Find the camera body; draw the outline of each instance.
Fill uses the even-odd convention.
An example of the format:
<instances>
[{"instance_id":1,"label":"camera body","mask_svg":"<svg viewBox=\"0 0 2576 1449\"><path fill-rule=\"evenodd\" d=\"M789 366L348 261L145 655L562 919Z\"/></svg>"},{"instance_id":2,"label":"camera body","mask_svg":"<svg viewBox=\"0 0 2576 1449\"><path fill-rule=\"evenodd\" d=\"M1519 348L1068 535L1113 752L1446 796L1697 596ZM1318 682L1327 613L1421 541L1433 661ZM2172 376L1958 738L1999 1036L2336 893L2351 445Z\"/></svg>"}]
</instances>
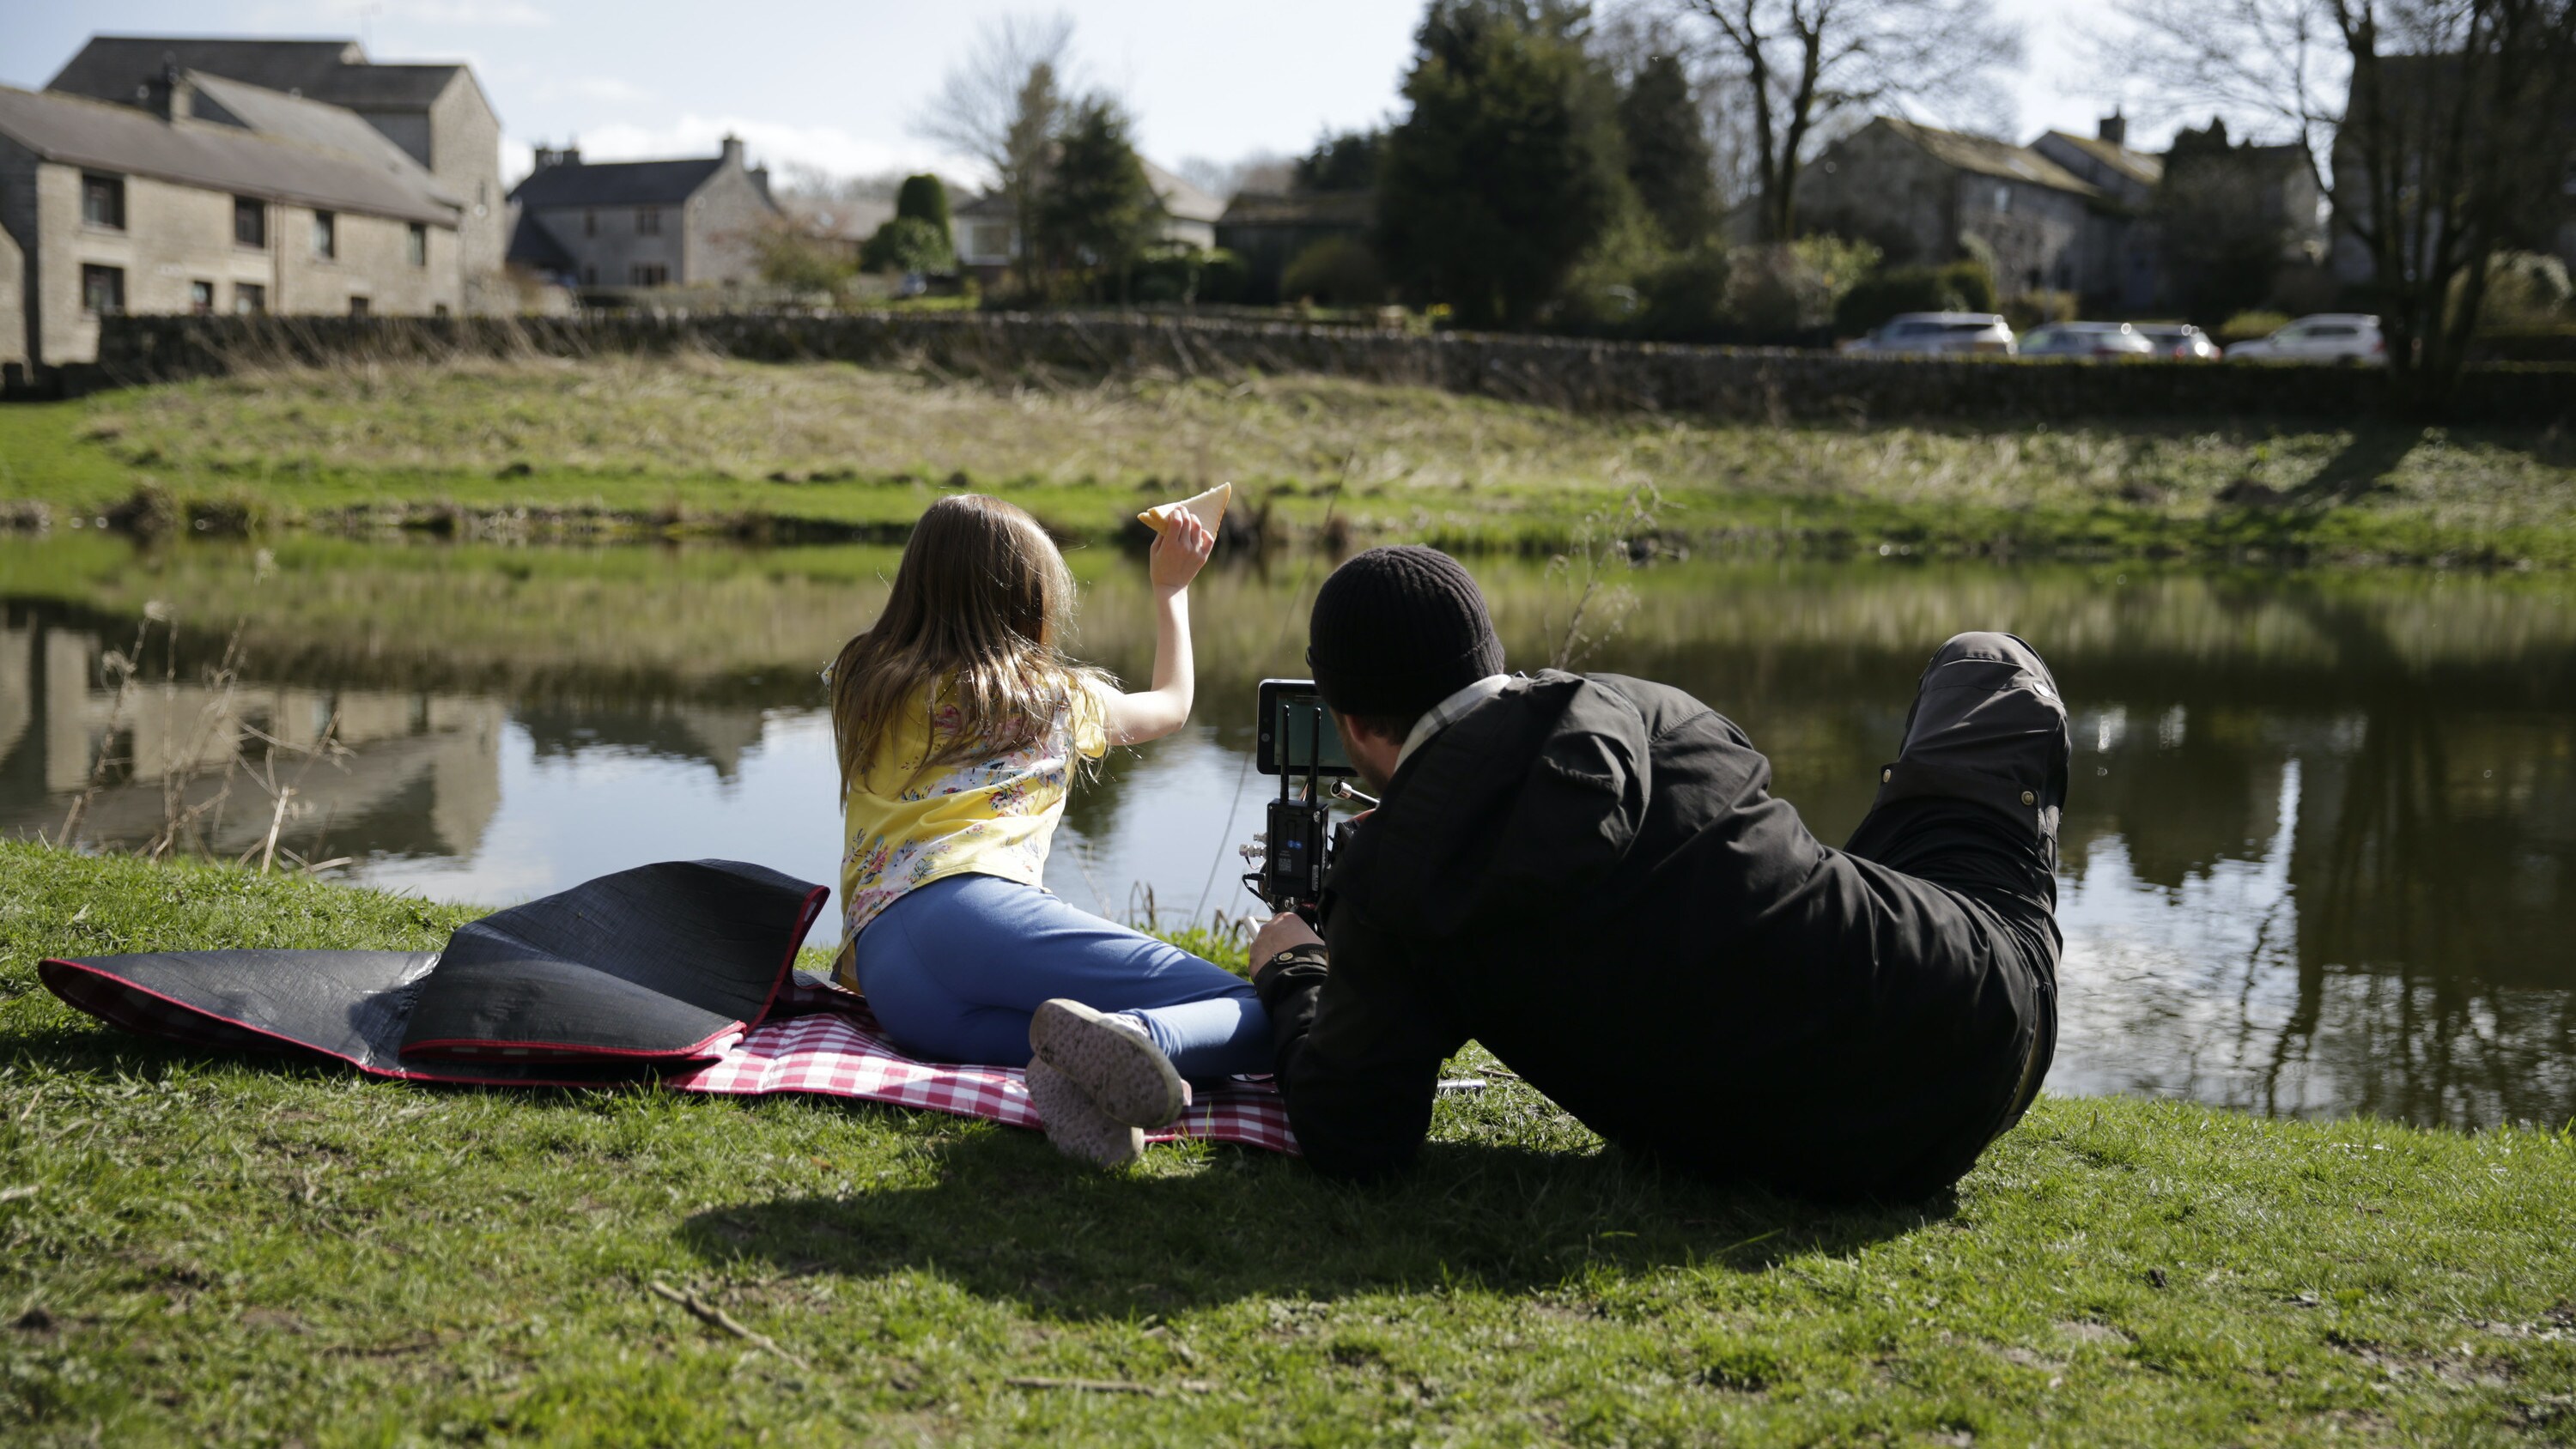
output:
<instances>
[{"instance_id":1,"label":"camera body","mask_svg":"<svg viewBox=\"0 0 2576 1449\"><path fill-rule=\"evenodd\" d=\"M1267 805L1266 831L1241 853L1255 866L1243 878L1247 887L1274 911L1294 911L1312 921L1330 865L1352 824L1334 821L1330 801L1334 797L1366 800L1342 782L1356 772L1343 750L1330 712L1310 680L1266 679L1259 683L1256 765L1260 772L1280 778L1280 794Z\"/></svg>"}]
</instances>

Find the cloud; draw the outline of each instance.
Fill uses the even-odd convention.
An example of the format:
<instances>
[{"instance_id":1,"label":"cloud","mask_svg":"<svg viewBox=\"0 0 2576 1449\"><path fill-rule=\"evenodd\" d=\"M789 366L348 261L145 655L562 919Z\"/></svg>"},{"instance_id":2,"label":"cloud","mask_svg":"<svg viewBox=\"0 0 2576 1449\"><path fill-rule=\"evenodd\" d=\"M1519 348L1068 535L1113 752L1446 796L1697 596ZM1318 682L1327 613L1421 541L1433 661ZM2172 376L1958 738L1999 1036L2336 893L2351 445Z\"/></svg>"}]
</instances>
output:
<instances>
[{"instance_id":1,"label":"cloud","mask_svg":"<svg viewBox=\"0 0 2576 1449\"><path fill-rule=\"evenodd\" d=\"M596 161L714 155L726 135L739 136L746 142L754 165L807 165L837 176L866 176L931 168L953 176L969 177L981 174L978 164L915 141L889 142L858 136L834 126L800 126L739 116L704 116L688 112L663 125L612 124L583 130L578 141L585 160Z\"/></svg>"}]
</instances>

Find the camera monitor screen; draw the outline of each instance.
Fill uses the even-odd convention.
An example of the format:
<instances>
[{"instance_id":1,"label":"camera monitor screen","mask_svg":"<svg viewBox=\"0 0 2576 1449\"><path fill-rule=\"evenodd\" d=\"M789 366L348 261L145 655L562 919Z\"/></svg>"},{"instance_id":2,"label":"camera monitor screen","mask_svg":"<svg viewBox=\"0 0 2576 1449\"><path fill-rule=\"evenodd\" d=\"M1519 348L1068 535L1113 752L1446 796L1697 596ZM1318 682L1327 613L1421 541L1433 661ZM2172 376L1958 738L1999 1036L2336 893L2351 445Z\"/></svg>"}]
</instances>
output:
<instances>
[{"instance_id":1,"label":"camera monitor screen","mask_svg":"<svg viewBox=\"0 0 2576 1449\"><path fill-rule=\"evenodd\" d=\"M1311 764L1315 774L1325 777L1346 777L1355 773L1345 754L1329 710L1309 680L1269 679L1260 682L1257 768L1265 775L1306 775Z\"/></svg>"}]
</instances>

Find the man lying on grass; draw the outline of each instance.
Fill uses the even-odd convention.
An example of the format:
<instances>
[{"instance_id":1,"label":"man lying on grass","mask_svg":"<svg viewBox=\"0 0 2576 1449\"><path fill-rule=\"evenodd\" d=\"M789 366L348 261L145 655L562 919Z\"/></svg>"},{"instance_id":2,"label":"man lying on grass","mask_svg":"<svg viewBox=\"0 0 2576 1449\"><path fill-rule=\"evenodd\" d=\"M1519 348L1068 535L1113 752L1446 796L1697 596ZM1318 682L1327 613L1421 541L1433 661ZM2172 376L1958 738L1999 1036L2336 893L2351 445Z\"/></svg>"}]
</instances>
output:
<instances>
[{"instance_id":1,"label":"man lying on grass","mask_svg":"<svg viewBox=\"0 0 2576 1449\"><path fill-rule=\"evenodd\" d=\"M1251 947L1290 1115L1308 1162L1331 1176L1374 1178L1407 1166L1427 1131L1440 1064L1471 1037L1613 1144L1696 1175L1818 1196L1927 1196L1954 1183L2033 1100L2053 1054L2058 935L2052 870L2070 752L2065 712L2044 662L2009 634L1961 634L1934 654L1873 808L1844 850L1824 846L1768 788L1769 764L1735 725L1677 689L1619 676L1509 675L1476 584L1455 561L1429 548L1383 548L1357 555L1323 585L1311 615L1309 664L1360 775L1383 795L1337 860L1320 902L1321 938L1293 914L1268 922Z\"/></svg>"}]
</instances>

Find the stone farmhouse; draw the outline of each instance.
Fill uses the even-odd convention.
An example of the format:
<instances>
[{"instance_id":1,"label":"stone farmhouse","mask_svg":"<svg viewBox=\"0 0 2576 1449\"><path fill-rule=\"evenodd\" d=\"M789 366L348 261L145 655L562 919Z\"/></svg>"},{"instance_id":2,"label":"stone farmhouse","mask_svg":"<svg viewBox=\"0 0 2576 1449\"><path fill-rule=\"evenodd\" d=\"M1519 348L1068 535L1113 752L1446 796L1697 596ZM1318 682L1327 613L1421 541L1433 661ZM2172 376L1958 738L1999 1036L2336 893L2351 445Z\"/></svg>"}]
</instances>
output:
<instances>
[{"instance_id":1,"label":"stone farmhouse","mask_svg":"<svg viewBox=\"0 0 2576 1449\"><path fill-rule=\"evenodd\" d=\"M450 314L464 305L460 198L404 151L351 112L174 65L129 102L0 87L0 359L20 380L95 360L100 318L119 313Z\"/></svg>"},{"instance_id":2,"label":"stone farmhouse","mask_svg":"<svg viewBox=\"0 0 2576 1449\"><path fill-rule=\"evenodd\" d=\"M1895 264L1943 263L1957 254L1964 237L1978 240L1991 250L1998 293L2007 298L2042 290L2073 291L2091 267L2084 248L2094 210L2111 200L2100 188L2031 147L1924 126L1901 118L1881 116L1829 147L1806 172L1798 190L1801 224L1871 241Z\"/></svg>"},{"instance_id":3,"label":"stone farmhouse","mask_svg":"<svg viewBox=\"0 0 2576 1449\"><path fill-rule=\"evenodd\" d=\"M96 36L49 82L47 90L134 105L173 67L336 108L356 117L428 171L457 205L457 260L465 304L471 310L506 310L512 295L499 278L505 233L499 151L501 124L470 66L457 62L376 64L354 39L295 40ZM244 119L253 130L267 130L259 121Z\"/></svg>"},{"instance_id":4,"label":"stone farmhouse","mask_svg":"<svg viewBox=\"0 0 2576 1449\"><path fill-rule=\"evenodd\" d=\"M993 191L956 206L951 215L952 246L960 268L988 286L1002 279L1021 255L1021 239L1017 215L1009 197ZM1217 244L1217 226L1226 211L1226 203L1181 177L1145 159L1142 166L1165 214L1156 239L1163 243L1205 249Z\"/></svg>"},{"instance_id":5,"label":"stone farmhouse","mask_svg":"<svg viewBox=\"0 0 2576 1449\"><path fill-rule=\"evenodd\" d=\"M1798 208L1801 227L1870 240L1895 264L1942 262L1977 244L1992 253L1999 295L2010 298L2041 290L2072 292L2087 306L2136 312L2168 304L2175 289L2157 203L2177 175L2204 176L2203 167L2225 167L2260 219L2282 232L2284 266L2303 265L2324 246L2319 191L2298 146L2228 146L2223 131L2183 133L2174 150L2161 155L2130 148L2124 116L2103 117L2093 138L2052 130L2027 146L1935 129L1891 116L1879 118L1827 148L1803 175Z\"/></svg>"},{"instance_id":6,"label":"stone farmhouse","mask_svg":"<svg viewBox=\"0 0 2576 1449\"><path fill-rule=\"evenodd\" d=\"M536 149L534 171L509 194L516 218L506 254L511 262L573 287L584 289L738 286L757 281L758 235L785 215L771 194L767 169L748 167L743 141L728 135L716 157L587 164L576 147Z\"/></svg>"},{"instance_id":7,"label":"stone farmhouse","mask_svg":"<svg viewBox=\"0 0 2576 1449\"><path fill-rule=\"evenodd\" d=\"M2159 233L2150 213L2166 167L2162 157L2126 146L2126 119L2117 113L2101 120L2095 138L2051 130L2029 148L2099 191L2101 199L2087 211L2084 234L2078 240L2077 294L2127 311L2153 307L2161 287Z\"/></svg>"}]
</instances>

